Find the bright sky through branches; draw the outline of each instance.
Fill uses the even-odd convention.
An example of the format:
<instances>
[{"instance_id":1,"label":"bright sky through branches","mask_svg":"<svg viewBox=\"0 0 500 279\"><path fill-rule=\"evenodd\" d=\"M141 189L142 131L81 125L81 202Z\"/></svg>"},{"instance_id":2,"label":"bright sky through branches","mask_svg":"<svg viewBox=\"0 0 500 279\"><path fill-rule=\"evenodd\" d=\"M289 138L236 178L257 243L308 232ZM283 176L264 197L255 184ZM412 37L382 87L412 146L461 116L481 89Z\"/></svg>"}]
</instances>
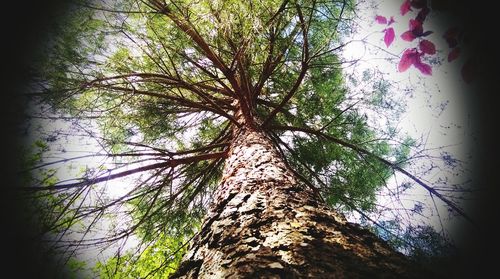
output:
<instances>
[{"instance_id":1,"label":"bright sky through branches","mask_svg":"<svg viewBox=\"0 0 500 279\"><path fill-rule=\"evenodd\" d=\"M476 121L473 98L475 83L467 84L460 75L460 69L466 57L462 56L450 63L446 62L449 50L446 42L442 36L455 22L447 20L449 15L434 11L430 13L425 23L425 30L433 30L432 34L425 38L436 44L437 54L430 60L425 62L432 65L432 76L423 75L415 66L402 73L398 71L398 63L405 49L418 46L418 41L408 42L400 38L401 34L408 30L408 20L416 15L415 10L403 16L398 12L402 1L388 0L374 1L368 0L359 2L355 33L344 41L352 41L343 50L343 56L346 61L356 61L356 63L344 70L347 76L352 75L361 79L364 72L376 70L385 79L389 80L393 85L392 90L408 91L404 100L407 104L398 126L401 133L409 135L413 138L422 138L431 156L449 156L463 163L461 173L444 172L438 167L422 177L432 185L439 187L451 187L455 184L467 187L474 187L470 183L472 167L475 163L473 155L475 136L478 132L473 125ZM417 201L425 204L426 211L422 213L422 219L430 218L430 223L440 232L442 226L446 227L444 232L453 242L457 232L450 229L459 224L463 224L463 219L448 216L449 212L443 204L431 198L426 190L415 185L412 191L405 194L405 206L410 207ZM386 26L376 22L376 16L393 17L395 22L390 25L395 31L395 40L388 48L384 43L384 30ZM389 201L387 196L381 195L378 202L393 207L400 206ZM390 183L393 187L405 179L402 175L396 175ZM367 116L375 126L381 118L374 113ZM363 90L362 86L350 86L354 90ZM415 171L425 166L413 166ZM423 220L413 220L417 223Z\"/></svg>"}]
</instances>

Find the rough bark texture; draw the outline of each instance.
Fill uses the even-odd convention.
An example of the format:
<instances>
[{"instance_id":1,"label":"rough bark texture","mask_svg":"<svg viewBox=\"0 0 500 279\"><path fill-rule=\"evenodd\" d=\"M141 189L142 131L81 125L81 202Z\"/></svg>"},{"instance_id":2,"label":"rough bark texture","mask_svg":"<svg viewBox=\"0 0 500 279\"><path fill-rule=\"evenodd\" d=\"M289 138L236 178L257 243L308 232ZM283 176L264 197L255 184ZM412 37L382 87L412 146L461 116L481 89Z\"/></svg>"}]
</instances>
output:
<instances>
[{"instance_id":1,"label":"rough bark texture","mask_svg":"<svg viewBox=\"0 0 500 279\"><path fill-rule=\"evenodd\" d=\"M299 183L285 164L265 134L254 129L246 127L239 130L230 148L224 169L222 182L217 191L213 205L210 209L199 234L195 239L178 270L172 278L407 278L416 277L412 266L403 255L394 251L384 242L368 231L355 224L346 222L345 218L326 207L309 189Z\"/></svg>"}]
</instances>

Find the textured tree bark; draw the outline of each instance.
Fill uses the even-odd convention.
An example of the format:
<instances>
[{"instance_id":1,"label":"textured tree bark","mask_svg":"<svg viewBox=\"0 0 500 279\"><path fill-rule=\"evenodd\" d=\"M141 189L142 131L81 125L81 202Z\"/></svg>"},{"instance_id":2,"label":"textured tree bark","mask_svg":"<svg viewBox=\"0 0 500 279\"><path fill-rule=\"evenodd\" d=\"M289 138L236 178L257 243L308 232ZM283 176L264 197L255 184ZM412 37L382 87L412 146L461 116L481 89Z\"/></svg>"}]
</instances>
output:
<instances>
[{"instance_id":1,"label":"textured tree bark","mask_svg":"<svg viewBox=\"0 0 500 279\"><path fill-rule=\"evenodd\" d=\"M269 139L263 132L244 126L236 134L228 154L223 172L223 177L207 217L178 270L171 278L408 278L417 277L416 270L402 254L396 252L373 234L355 224L346 222L345 218L325 206L309 188L301 185L287 167Z\"/></svg>"}]
</instances>

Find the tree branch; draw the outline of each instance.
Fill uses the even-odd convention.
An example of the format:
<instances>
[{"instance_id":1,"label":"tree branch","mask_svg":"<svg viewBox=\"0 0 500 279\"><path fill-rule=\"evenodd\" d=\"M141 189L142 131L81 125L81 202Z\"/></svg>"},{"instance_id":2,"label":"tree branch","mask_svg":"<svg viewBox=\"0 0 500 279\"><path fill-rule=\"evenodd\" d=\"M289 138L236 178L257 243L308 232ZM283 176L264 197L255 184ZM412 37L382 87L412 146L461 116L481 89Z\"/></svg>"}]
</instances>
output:
<instances>
[{"instance_id":1,"label":"tree branch","mask_svg":"<svg viewBox=\"0 0 500 279\"><path fill-rule=\"evenodd\" d=\"M291 32L288 38L288 42L279 50L279 54L273 60L272 53L268 52L268 56L264 62L263 69L259 77L259 80L255 86L253 90L254 99L258 97L265 83L271 76L276 69L285 54L287 49L295 42L296 36L301 28L298 23Z\"/></svg>"},{"instance_id":2,"label":"tree branch","mask_svg":"<svg viewBox=\"0 0 500 279\"><path fill-rule=\"evenodd\" d=\"M103 88L117 91L130 93L135 94L161 98L170 100L175 102L179 105L184 107L201 109L204 110L209 111L222 116L226 118L235 124L240 125L233 116L227 113L219 108L215 108L204 104L192 101L186 98L173 96L165 94L155 92L139 90L131 88L116 86L103 85L101 86L96 86L96 88Z\"/></svg>"},{"instance_id":3,"label":"tree branch","mask_svg":"<svg viewBox=\"0 0 500 279\"><path fill-rule=\"evenodd\" d=\"M274 14L266 23L265 26L270 26L273 22L285 9L289 1L290 0L284 0L277 11Z\"/></svg>"},{"instance_id":4,"label":"tree branch","mask_svg":"<svg viewBox=\"0 0 500 279\"><path fill-rule=\"evenodd\" d=\"M301 25L303 40L302 53L301 70L294 84L291 89L276 108L270 113L264 121L261 126L265 128L276 115L288 102L293 96L297 90L300 86L304 78L309 66L309 57L308 34L308 27L305 21L303 16L302 11L299 5L297 5L297 11Z\"/></svg>"},{"instance_id":5,"label":"tree branch","mask_svg":"<svg viewBox=\"0 0 500 279\"><path fill-rule=\"evenodd\" d=\"M172 168L179 165L184 164L205 160L209 160L226 157L226 151L222 152L212 153L198 155L187 157L172 159L165 162L162 162L140 167L133 169L105 176L101 176L96 178L90 179L85 179L84 181L59 185L56 185L48 187L23 187L22 190L35 191L54 190L75 188L87 186L95 184L102 182L108 181L127 176L138 173L150 170L161 168Z\"/></svg>"},{"instance_id":6,"label":"tree branch","mask_svg":"<svg viewBox=\"0 0 500 279\"><path fill-rule=\"evenodd\" d=\"M365 154L371 156L376 159L397 171L403 174L411 179L424 188L430 193L437 197L452 209L472 224L477 225L472 218L469 217L463 210L456 206L453 202L449 200L438 192L433 188L425 183L420 179L413 175L396 164L389 161L365 149L350 143L313 129L303 127L281 126L273 126L269 129L281 130L298 131L315 135L321 138L324 138L331 141L354 150L360 153Z\"/></svg>"},{"instance_id":7,"label":"tree branch","mask_svg":"<svg viewBox=\"0 0 500 279\"><path fill-rule=\"evenodd\" d=\"M157 10L161 14L165 15L175 23L178 28L191 38L196 45L203 53L224 75L229 81L233 87L235 92L240 92L240 88L238 83L234 76L234 72L232 72L230 68L227 67L219 56L215 54L207 43L190 22L185 19L180 18L172 12L168 5L164 4L159 1L155 0L148 0L151 4L150 6Z\"/></svg>"}]
</instances>

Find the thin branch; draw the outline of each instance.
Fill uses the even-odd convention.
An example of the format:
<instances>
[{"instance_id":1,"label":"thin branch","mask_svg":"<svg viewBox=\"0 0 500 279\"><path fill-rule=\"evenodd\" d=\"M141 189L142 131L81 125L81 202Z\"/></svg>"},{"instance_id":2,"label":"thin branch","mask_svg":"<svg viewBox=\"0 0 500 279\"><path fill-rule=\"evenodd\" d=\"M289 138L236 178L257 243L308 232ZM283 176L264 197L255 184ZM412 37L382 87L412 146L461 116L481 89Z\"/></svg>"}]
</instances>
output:
<instances>
[{"instance_id":1,"label":"thin branch","mask_svg":"<svg viewBox=\"0 0 500 279\"><path fill-rule=\"evenodd\" d=\"M270 26L273 22L285 9L289 1L290 0L284 0L281 4L279 8L274 14L265 24L265 26Z\"/></svg>"},{"instance_id":2,"label":"thin branch","mask_svg":"<svg viewBox=\"0 0 500 279\"><path fill-rule=\"evenodd\" d=\"M277 68L284 55L287 53L287 49L291 47L291 46L295 41L298 34L300 30L300 25L298 22L290 33L288 37L288 41L285 43L283 47L278 50L278 55L273 59L268 55L269 60L266 59L263 66L263 69L260 75L259 80L253 89L254 99L258 97L261 92L263 87L265 83L271 76Z\"/></svg>"},{"instance_id":3,"label":"thin branch","mask_svg":"<svg viewBox=\"0 0 500 279\"><path fill-rule=\"evenodd\" d=\"M477 226L473 219L468 216L464 211L457 206L451 201L438 192L432 187L425 183L420 179L415 176L402 168L396 164L389 161L365 149L345 141L341 140L329 135L316 130L304 127L280 126L273 126L269 129L281 130L298 131L315 135L319 137L324 138L336 143L354 150L360 153L368 155L373 157L381 162L405 175L411 179L441 200L446 204L452 209L465 219L471 223Z\"/></svg>"},{"instance_id":4,"label":"thin branch","mask_svg":"<svg viewBox=\"0 0 500 279\"><path fill-rule=\"evenodd\" d=\"M302 11L299 5L297 5L297 11L301 25L303 41L302 52L301 70L294 84L290 90L285 96L278 106L269 114L260 127L266 127L270 122L276 115L288 102L293 96L302 83L309 66L309 57L308 34L308 27L305 21L303 16Z\"/></svg>"},{"instance_id":5,"label":"thin branch","mask_svg":"<svg viewBox=\"0 0 500 279\"><path fill-rule=\"evenodd\" d=\"M322 132L323 131L337 119L344 113L349 110L360 102L362 100L358 100L358 101L349 106L343 110L332 119L326 124L321 128L318 131Z\"/></svg>"},{"instance_id":6,"label":"thin branch","mask_svg":"<svg viewBox=\"0 0 500 279\"><path fill-rule=\"evenodd\" d=\"M35 191L66 189L88 186L102 182L111 180L142 172L155 169L162 168L172 168L178 165L190 163L205 160L209 160L226 157L226 152L218 152L216 153L211 153L192 156L168 160L169 161L144 166L110 175L97 177L92 179L85 179L84 181L60 185L56 185L48 187L23 187L22 190Z\"/></svg>"},{"instance_id":7,"label":"thin branch","mask_svg":"<svg viewBox=\"0 0 500 279\"><path fill-rule=\"evenodd\" d=\"M224 111L207 105L206 104L193 101L189 100L186 98L168 95L166 94L149 91L139 90L131 88L116 86L111 86L103 85L102 88L123 92L126 92L138 95L143 95L153 97L161 98L169 100L174 101L179 105L184 107L201 109L215 113L226 118L235 124L239 125L235 118Z\"/></svg>"},{"instance_id":8,"label":"thin branch","mask_svg":"<svg viewBox=\"0 0 500 279\"><path fill-rule=\"evenodd\" d=\"M196 45L203 53L226 77L232 85L235 92L239 92L240 90L238 83L234 76L234 73L226 66L222 60L218 55L214 53L208 44L198 32L191 23L184 18L180 18L172 12L168 5L156 0L148 0L152 4L148 5L155 9L161 14L165 15L175 23L179 29L189 36Z\"/></svg>"}]
</instances>

